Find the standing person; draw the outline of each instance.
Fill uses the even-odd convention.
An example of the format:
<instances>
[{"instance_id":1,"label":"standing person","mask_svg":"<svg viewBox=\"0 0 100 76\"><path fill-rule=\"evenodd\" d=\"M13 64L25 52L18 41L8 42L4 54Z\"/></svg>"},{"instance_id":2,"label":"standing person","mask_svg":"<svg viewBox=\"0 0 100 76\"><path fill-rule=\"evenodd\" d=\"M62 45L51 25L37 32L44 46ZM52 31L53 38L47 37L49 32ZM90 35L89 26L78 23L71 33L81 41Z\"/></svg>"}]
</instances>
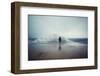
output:
<instances>
[{"instance_id":1,"label":"standing person","mask_svg":"<svg viewBox=\"0 0 100 76\"><path fill-rule=\"evenodd\" d=\"M60 36L59 38L59 42L60 44L62 40Z\"/></svg>"},{"instance_id":2,"label":"standing person","mask_svg":"<svg viewBox=\"0 0 100 76\"><path fill-rule=\"evenodd\" d=\"M62 40L60 36L58 39L59 43L59 50L61 50L61 44Z\"/></svg>"}]
</instances>

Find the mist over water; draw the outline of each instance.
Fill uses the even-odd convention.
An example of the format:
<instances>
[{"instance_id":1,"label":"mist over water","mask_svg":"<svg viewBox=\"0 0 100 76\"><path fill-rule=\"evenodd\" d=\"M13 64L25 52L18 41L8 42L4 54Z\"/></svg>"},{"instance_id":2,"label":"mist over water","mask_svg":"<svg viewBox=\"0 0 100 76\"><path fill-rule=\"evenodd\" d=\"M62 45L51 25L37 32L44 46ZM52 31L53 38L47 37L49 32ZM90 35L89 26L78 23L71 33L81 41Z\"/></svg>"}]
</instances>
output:
<instances>
[{"instance_id":1,"label":"mist over water","mask_svg":"<svg viewBox=\"0 0 100 76\"><path fill-rule=\"evenodd\" d=\"M41 39L44 38L42 39L46 38L44 39L48 38L47 39L51 38L49 39L53 38L57 39L60 35L61 36L65 38L87 38L88 36L88 32L87 34L88 30L88 18L86 17L82 17L66 16L41 16L43 15L37 16L33 15L29 15L28 18L28 37L31 38L39 38Z\"/></svg>"}]
</instances>

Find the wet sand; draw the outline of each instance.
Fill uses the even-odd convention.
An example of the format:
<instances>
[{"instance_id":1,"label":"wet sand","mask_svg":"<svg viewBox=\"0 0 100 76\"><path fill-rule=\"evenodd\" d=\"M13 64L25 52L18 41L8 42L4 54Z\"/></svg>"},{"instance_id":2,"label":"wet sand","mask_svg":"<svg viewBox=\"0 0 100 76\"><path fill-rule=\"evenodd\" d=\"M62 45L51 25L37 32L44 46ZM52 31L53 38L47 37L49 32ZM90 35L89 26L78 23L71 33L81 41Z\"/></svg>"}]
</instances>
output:
<instances>
[{"instance_id":1,"label":"wet sand","mask_svg":"<svg viewBox=\"0 0 100 76\"><path fill-rule=\"evenodd\" d=\"M87 58L88 57L88 53L87 46L88 48L87 44L84 44L71 42L71 43L60 44L56 43L29 43L28 46L28 60L43 60L58 59L72 59Z\"/></svg>"}]
</instances>

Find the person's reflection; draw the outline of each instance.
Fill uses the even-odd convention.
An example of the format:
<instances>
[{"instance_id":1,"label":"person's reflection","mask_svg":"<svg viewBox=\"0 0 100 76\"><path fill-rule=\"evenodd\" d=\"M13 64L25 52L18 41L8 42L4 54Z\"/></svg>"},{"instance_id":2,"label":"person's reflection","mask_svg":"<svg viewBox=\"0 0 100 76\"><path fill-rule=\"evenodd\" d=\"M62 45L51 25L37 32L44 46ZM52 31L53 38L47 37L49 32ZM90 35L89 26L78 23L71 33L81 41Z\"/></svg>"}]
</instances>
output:
<instances>
[{"instance_id":1,"label":"person's reflection","mask_svg":"<svg viewBox=\"0 0 100 76\"><path fill-rule=\"evenodd\" d=\"M60 36L58 39L59 43L59 50L61 50L61 44L62 40Z\"/></svg>"}]
</instances>

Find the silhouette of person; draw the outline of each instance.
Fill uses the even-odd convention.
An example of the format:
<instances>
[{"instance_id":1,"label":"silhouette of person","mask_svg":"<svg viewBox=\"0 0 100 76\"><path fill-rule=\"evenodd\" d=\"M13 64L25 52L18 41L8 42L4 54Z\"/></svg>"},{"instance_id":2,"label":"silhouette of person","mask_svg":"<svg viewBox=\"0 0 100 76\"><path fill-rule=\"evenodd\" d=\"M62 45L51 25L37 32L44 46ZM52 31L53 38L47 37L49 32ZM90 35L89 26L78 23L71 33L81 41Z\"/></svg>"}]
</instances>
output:
<instances>
[{"instance_id":1,"label":"silhouette of person","mask_svg":"<svg viewBox=\"0 0 100 76\"><path fill-rule=\"evenodd\" d=\"M60 36L59 38L59 42L60 44L62 40Z\"/></svg>"},{"instance_id":2,"label":"silhouette of person","mask_svg":"<svg viewBox=\"0 0 100 76\"><path fill-rule=\"evenodd\" d=\"M62 40L60 36L58 39L59 43L59 50L61 50L61 44Z\"/></svg>"}]
</instances>

